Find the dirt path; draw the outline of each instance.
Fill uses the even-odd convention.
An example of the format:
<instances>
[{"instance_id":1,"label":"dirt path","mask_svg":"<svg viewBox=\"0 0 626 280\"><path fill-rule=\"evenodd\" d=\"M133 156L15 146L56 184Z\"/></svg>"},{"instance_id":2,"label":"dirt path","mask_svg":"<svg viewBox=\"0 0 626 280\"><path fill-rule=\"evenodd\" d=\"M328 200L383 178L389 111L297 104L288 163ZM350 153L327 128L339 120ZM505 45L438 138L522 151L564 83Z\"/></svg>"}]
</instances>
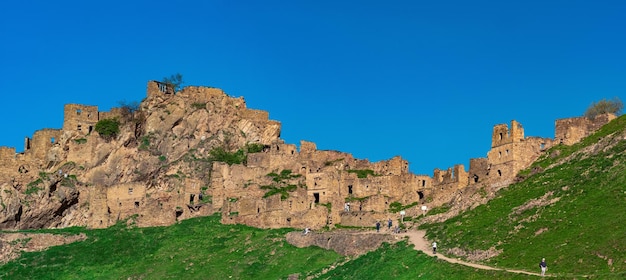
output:
<instances>
[{"instance_id":1,"label":"dirt path","mask_svg":"<svg viewBox=\"0 0 626 280\"><path fill-rule=\"evenodd\" d=\"M435 256L440 259L447 261L447 262L459 264L475 268L487 270L498 270L529 275L537 276L541 276L540 273L535 273L526 271L518 270L497 268L479 264L467 262L459 259L447 257L439 253L433 255L432 248L430 242L426 240L425 235L425 231L419 230L410 230L404 233L400 233L397 235L408 237L409 242L415 245L414 249L421 251L430 256Z\"/></svg>"}]
</instances>

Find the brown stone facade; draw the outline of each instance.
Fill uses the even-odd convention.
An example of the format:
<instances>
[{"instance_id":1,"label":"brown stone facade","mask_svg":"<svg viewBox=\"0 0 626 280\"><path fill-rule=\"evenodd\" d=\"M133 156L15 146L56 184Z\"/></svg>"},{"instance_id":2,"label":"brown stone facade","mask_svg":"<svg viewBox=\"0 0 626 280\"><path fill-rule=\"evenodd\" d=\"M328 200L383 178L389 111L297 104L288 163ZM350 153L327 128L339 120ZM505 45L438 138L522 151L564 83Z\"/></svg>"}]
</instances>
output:
<instances>
[{"instance_id":1,"label":"brown stone facade","mask_svg":"<svg viewBox=\"0 0 626 280\"><path fill-rule=\"evenodd\" d=\"M0 184L5 221L0 220L1 228L19 227L25 224L9 218L34 206L22 206L24 201L48 200L60 195L63 188L76 188L71 194L79 194L73 205L62 205L62 213L38 224L45 226L81 225L95 228L106 227L132 216L140 226L166 225L195 216L221 213L223 223L239 223L264 228L292 227L317 229L328 226L372 226L378 221L399 218L399 214L389 211L392 204L406 206L406 216L422 215L421 206L432 208L449 202L452 196L471 186L507 186L520 171L526 168L546 150L556 144L574 144L611 120L615 116L601 116L592 121L582 118L556 120L555 138L525 137L522 125L515 121L494 126L491 147L485 158L470 158L469 171L459 164L445 170L434 169L433 176L412 174L407 160L398 157L376 162L354 158L351 154L337 151L318 150L314 142L302 141L298 145L286 143L280 138L281 123L269 119L269 112L247 108L243 97L231 97L219 89L207 87L187 87L176 93L165 84L149 81L147 87L147 98L141 103L140 116L125 124L120 136L110 141L102 140L93 129L100 119L122 117L123 110L114 107L110 112L99 112L97 106L65 104L63 129L41 129L25 141L25 152L17 154L14 148L0 146ZM238 164L205 161L216 147L232 151L251 143L263 145L262 152L248 154L245 162ZM40 176L43 180L40 190L32 189ZM55 174L54 180L46 178L45 174Z\"/></svg>"}]
</instances>

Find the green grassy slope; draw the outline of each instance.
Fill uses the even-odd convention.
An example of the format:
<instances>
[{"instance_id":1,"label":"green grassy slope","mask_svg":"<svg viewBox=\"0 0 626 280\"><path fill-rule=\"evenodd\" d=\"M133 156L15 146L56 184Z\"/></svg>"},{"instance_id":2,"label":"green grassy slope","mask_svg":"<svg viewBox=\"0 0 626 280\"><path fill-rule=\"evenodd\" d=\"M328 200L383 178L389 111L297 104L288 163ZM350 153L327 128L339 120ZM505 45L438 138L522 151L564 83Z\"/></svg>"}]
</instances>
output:
<instances>
[{"instance_id":1,"label":"green grassy slope","mask_svg":"<svg viewBox=\"0 0 626 280\"><path fill-rule=\"evenodd\" d=\"M460 279L468 280L475 279L531 279L537 277L500 271L476 269L443 261L436 258L430 257L423 253L414 250L412 245L408 246L406 240L393 244L386 243L377 250L373 251L334 269L322 275L318 275L313 279L342 279L379 280L392 279L396 280L403 279L443 279L441 280Z\"/></svg>"},{"instance_id":2,"label":"green grassy slope","mask_svg":"<svg viewBox=\"0 0 626 280\"><path fill-rule=\"evenodd\" d=\"M348 262L325 274L320 273L323 269L330 267L345 259L334 252L315 247L297 248L286 243L283 235L291 229L263 230L240 225L221 225L217 216L186 220L170 227L136 228L120 224L107 229L93 230L74 228L59 230L39 230L34 232L71 233L85 232L89 237L86 241L54 247L42 252L24 253L20 258L0 267L0 279L286 279L290 274L299 273L302 280L307 275L316 275L315 279L492 279L528 279L524 276L500 271L486 271L450 264L416 251L404 241L394 244L384 244L381 248Z\"/></svg>"},{"instance_id":3,"label":"green grassy slope","mask_svg":"<svg viewBox=\"0 0 626 280\"><path fill-rule=\"evenodd\" d=\"M187 220L169 227L129 228L121 224L110 228L98 230L70 229L84 232L89 236L86 241L51 248L42 252L25 253L20 258L0 267L0 279L205 279L286 279L288 274L318 270L344 258L334 252L315 247L300 249L286 243L284 235L291 229L263 230L241 225L220 225L218 216L212 216Z\"/></svg>"},{"instance_id":4,"label":"green grassy slope","mask_svg":"<svg viewBox=\"0 0 626 280\"><path fill-rule=\"evenodd\" d=\"M523 172L528 179L500 191L495 199L486 204L466 212L443 223L421 226L428 231L428 238L439 241L442 250L457 247L467 250L485 250L491 247L502 250L500 254L485 263L494 266L535 271L541 258L547 258L550 273L568 276L590 275L597 279L626 279L626 143L622 134L626 125L626 117L622 116L603 127L600 131L572 147L560 146L552 148L546 157L535 163L531 169L544 170L533 175L528 172Z\"/></svg>"}]
</instances>

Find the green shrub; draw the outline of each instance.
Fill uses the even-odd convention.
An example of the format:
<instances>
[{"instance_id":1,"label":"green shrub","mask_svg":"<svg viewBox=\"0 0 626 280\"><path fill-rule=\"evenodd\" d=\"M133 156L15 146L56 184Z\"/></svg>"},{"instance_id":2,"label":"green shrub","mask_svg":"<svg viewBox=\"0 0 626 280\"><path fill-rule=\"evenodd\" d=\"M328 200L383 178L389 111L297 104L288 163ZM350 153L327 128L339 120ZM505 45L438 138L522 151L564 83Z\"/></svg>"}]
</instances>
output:
<instances>
[{"instance_id":1,"label":"green shrub","mask_svg":"<svg viewBox=\"0 0 626 280\"><path fill-rule=\"evenodd\" d=\"M115 118L111 118L113 119L105 119L101 120L96 123L95 130L99 133L101 137L108 140L112 139L116 137L120 130L119 125L120 127L120 122Z\"/></svg>"},{"instance_id":2,"label":"green shrub","mask_svg":"<svg viewBox=\"0 0 626 280\"><path fill-rule=\"evenodd\" d=\"M141 138L141 143L139 147L140 150L147 150L149 148L150 144L151 136L146 135Z\"/></svg>"},{"instance_id":3,"label":"green shrub","mask_svg":"<svg viewBox=\"0 0 626 280\"><path fill-rule=\"evenodd\" d=\"M273 172L266 175L272 178L273 184L260 186L261 189L268 190L263 197L266 198L276 194L280 194L281 200L285 200L289 197L289 193L294 191L297 189L298 185L291 184L287 181L298 178L302 176L301 174L290 174L293 172L290 170L283 170L278 174ZM304 187L300 183L299 187Z\"/></svg>"},{"instance_id":4,"label":"green shrub","mask_svg":"<svg viewBox=\"0 0 626 280\"><path fill-rule=\"evenodd\" d=\"M203 103L195 102L191 104L191 107L195 109L205 109L206 107L206 103Z\"/></svg>"},{"instance_id":5,"label":"green shrub","mask_svg":"<svg viewBox=\"0 0 626 280\"><path fill-rule=\"evenodd\" d=\"M392 202L389 206L389 211L393 213L396 213L401 211L412 207L418 204L419 202L417 201L407 205L403 205L399 202L395 201L397 202Z\"/></svg>"},{"instance_id":6,"label":"green shrub","mask_svg":"<svg viewBox=\"0 0 626 280\"><path fill-rule=\"evenodd\" d=\"M245 162L246 156L244 153L244 151L240 149L233 153L231 153L225 150L221 147L218 147L214 148L209 152L211 160L226 163L230 165L235 164L240 164L244 162Z\"/></svg>"},{"instance_id":7,"label":"green shrub","mask_svg":"<svg viewBox=\"0 0 626 280\"><path fill-rule=\"evenodd\" d=\"M347 172L352 173L356 173L358 178L367 178L368 175L375 176L380 176L376 174L375 173L373 170L366 169L364 170L347 170Z\"/></svg>"},{"instance_id":8,"label":"green shrub","mask_svg":"<svg viewBox=\"0 0 626 280\"><path fill-rule=\"evenodd\" d=\"M246 149L247 153L255 153L262 152L265 146L265 145L258 143L249 143L246 145Z\"/></svg>"},{"instance_id":9,"label":"green shrub","mask_svg":"<svg viewBox=\"0 0 626 280\"><path fill-rule=\"evenodd\" d=\"M24 194L28 195L36 193L40 190L41 190L43 189L36 186L30 186L25 190Z\"/></svg>"}]
</instances>

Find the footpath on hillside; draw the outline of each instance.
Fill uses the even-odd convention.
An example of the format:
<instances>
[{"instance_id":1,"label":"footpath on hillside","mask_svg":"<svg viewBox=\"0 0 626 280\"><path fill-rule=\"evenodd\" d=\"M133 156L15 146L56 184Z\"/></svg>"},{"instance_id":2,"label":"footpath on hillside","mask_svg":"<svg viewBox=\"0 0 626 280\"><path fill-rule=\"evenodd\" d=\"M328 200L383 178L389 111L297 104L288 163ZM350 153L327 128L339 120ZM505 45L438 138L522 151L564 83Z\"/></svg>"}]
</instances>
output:
<instances>
[{"instance_id":1,"label":"footpath on hillside","mask_svg":"<svg viewBox=\"0 0 626 280\"><path fill-rule=\"evenodd\" d=\"M425 237L425 231L421 230L410 230L406 232L399 233L396 235L401 236L408 237L409 242L413 244L415 250L421 251L426 254L451 263L459 264L479 269L488 270L497 270L515 273L537 276L541 276L540 273L537 273L520 270L498 268L492 267L485 265L473 263L454 258L447 257L441 254L442 253L433 254L431 245L429 241ZM547 273L546 276L550 276Z\"/></svg>"}]
</instances>

